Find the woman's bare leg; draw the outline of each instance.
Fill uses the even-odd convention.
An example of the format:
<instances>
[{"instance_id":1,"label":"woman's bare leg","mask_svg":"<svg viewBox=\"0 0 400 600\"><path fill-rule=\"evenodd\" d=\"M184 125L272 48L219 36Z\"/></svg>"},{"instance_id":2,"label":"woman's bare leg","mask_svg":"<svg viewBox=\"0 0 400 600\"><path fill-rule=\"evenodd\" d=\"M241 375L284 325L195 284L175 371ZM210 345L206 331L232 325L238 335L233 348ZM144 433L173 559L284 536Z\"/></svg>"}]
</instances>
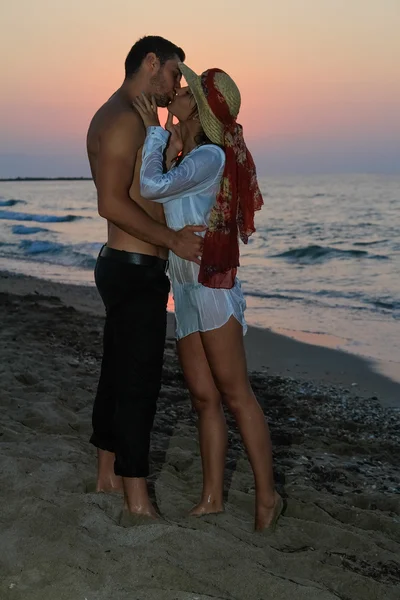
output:
<instances>
[{"instance_id":1,"label":"woman's bare leg","mask_svg":"<svg viewBox=\"0 0 400 600\"><path fill-rule=\"evenodd\" d=\"M255 397L248 379L246 359L244 349L242 325L232 316L229 321L223 327L207 332L201 333L201 337L206 356L216 385L224 402L232 413L238 425L255 477L256 501L255 528L259 530L267 528L274 518L274 511L280 498L274 489L272 447L268 427L262 410Z\"/></svg>"},{"instance_id":2,"label":"woman's bare leg","mask_svg":"<svg viewBox=\"0 0 400 600\"><path fill-rule=\"evenodd\" d=\"M222 406L221 397L216 386L206 358L200 335L196 332L178 341L178 352L185 379L191 395L193 407L197 411L200 448L203 471L203 487L201 501L192 509L191 514L196 516L224 511L223 502L224 472L227 442L227 432L225 418Z\"/></svg>"}]
</instances>

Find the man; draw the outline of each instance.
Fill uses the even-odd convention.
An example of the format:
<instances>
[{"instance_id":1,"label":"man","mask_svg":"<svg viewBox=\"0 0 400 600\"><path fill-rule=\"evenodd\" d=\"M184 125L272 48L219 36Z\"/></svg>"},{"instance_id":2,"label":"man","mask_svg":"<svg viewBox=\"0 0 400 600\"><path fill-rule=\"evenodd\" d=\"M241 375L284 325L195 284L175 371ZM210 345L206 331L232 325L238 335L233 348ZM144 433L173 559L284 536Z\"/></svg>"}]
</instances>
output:
<instances>
[{"instance_id":1,"label":"man","mask_svg":"<svg viewBox=\"0 0 400 600\"><path fill-rule=\"evenodd\" d=\"M183 50L161 37L149 35L139 40L132 48L125 61L125 79L121 86L92 118L87 137L87 148L92 174L97 190L99 214L108 221L108 239L101 251L96 265L95 281L106 308L103 356L100 379L93 411L93 434L90 441L98 448L98 472L96 492L123 491L125 496L125 516L135 519L157 518L157 514L149 498L146 481L149 470L148 461L150 438L160 386L166 329L166 308L170 284L166 275L168 249L185 259L199 263L202 240L195 232L204 231L203 227L190 226L176 232L166 228L162 206L140 198L140 150L146 136L142 119L132 105L133 100L143 93L154 98L158 106L167 107L180 87L181 75L177 64L185 58Z\"/></svg>"}]
</instances>

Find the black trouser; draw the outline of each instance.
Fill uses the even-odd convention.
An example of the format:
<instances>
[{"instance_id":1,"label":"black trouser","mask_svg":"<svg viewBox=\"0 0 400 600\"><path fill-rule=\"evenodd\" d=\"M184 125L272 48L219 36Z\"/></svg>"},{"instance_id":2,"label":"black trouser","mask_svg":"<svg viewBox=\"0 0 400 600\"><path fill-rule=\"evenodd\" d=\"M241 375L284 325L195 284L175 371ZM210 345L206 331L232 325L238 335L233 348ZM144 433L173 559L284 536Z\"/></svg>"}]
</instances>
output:
<instances>
[{"instance_id":1,"label":"black trouser","mask_svg":"<svg viewBox=\"0 0 400 600\"><path fill-rule=\"evenodd\" d=\"M106 320L104 329L103 354L100 379L93 409L93 435L89 441L98 448L116 453L115 473L124 477L146 477L149 473L148 458L151 432L160 388L166 331L166 310L170 285L165 273L166 261L153 257L124 252L103 247L98 258L95 270L95 282L106 309ZM151 264L139 265L128 262L132 257Z\"/></svg>"}]
</instances>

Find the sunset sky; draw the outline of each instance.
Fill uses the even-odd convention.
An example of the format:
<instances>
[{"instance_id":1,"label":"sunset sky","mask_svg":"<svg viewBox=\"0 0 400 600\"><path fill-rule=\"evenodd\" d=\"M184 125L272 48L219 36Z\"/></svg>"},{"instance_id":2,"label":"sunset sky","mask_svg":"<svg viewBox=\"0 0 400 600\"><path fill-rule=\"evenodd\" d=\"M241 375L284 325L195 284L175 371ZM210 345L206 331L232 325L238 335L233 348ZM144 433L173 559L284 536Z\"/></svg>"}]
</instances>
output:
<instances>
[{"instance_id":1,"label":"sunset sky","mask_svg":"<svg viewBox=\"0 0 400 600\"><path fill-rule=\"evenodd\" d=\"M0 176L80 176L89 174L85 153L86 130L92 114L122 82L125 56L134 42L145 34L163 35L184 48L188 65L200 72L215 65L230 73L241 89L243 102L240 119L260 174L367 172L400 172L400 0L202 0L173 3L154 0L143 2L128 0L15 0L3 4L0 13Z\"/></svg>"}]
</instances>

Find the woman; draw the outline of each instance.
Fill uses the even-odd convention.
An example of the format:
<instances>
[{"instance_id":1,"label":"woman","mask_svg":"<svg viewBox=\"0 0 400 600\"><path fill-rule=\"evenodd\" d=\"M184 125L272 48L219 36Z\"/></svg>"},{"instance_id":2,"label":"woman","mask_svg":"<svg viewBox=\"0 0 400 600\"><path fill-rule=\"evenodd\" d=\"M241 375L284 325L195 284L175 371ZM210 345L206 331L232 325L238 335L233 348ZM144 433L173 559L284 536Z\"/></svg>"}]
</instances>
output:
<instances>
[{"instance_id":1,"label":"woman","mask_svg":"<svg viewBox=\"0 0 400 600\"><path fill-rule=\"evenodd\" d=\"M160 127L155 101L151 103L146 97L138 98L134 104L148 129L142 155L141 180L141 193L143 197L163 204L168 227L178 229L189 223L208 226L200 266L170 254L170 275L173 289L177 327L176 334L179 358L198 418L200 445L203 469L203 488L201 500L190 512L194 516L223 512L223 482L227 440L227 432L222 403L226 405L236 420L254 473L256 490L255 527L257 531L272 531L282 511L283 503L274 486L270 437L263 413L253 393L248 378L243 339L246 329L244 315L245 303L236 271L239 264L238 231L244 242L254 231L254 211L261 208L262 199L257 183L254 163L244 143L241 126L235 122L240 106L240 93L232 79L220 69L211 69L199 76L182 63L180 68L188 84L188 88L182 88L168 108L170 113L167 125L169 132ZM171 121L174 115L179 121L179 136Z\"/></svg>"}]
</instances>

